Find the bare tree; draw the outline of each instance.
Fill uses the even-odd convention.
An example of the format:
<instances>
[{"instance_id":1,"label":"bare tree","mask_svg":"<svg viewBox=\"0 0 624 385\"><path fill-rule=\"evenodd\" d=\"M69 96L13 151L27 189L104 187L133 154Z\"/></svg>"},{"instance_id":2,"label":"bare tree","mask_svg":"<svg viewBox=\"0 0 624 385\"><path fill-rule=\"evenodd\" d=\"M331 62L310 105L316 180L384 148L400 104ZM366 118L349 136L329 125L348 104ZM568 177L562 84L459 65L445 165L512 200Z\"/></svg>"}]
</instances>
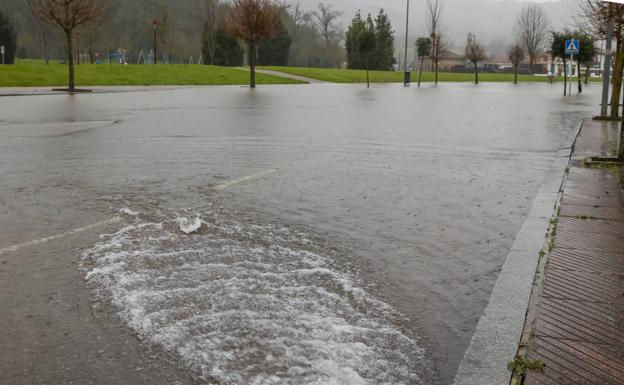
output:
<instances>
[{"instance_id":1,"label":"bare tree","mask_svg":"<svg viewBox=\"0 0 624 385\"><path fill-rule=\"evenodd\" d=\"M159 43L159 47L162 47L157 51L161 52L161 63L171 62L171 47L169 43L173 38L175 30L169 8L167 7L163 7L157 12L158 27L156 31L156 36ZM156 57L154 63L158 61ZM158 54L154 51L154 55Z\"/></svg>"},{"instance_id":2,"label":"bare tree","mask_svg":"<svg viewBox=\"0 0 624 385\"><path fill-rule=\"evenodd\" d=\"M533 76L533 66L537 58L542 52L547 44L548 32L550 22L542 6L535 4L528 4L522 10L516 22L515 29L518 40L523 46L529 59L529 72Z\"/></svg>"},{"instance_id":3,"label":"bare tree","mask_svg":"<svg viewBox=\"0 0 624 385\"><path fill-rule=\"evenodd\" d=\"M37 15L48 23L56 25L62 29L66 38L69 73L68 89L71 91L75 90L74 54L73 51L73 32L77 27L102 19L108 8L108 0L30 0L30 4L33 14Z\"/></svg>"},{"instance_id":4,"label":"bare tree","mask_svg":"<svg viewBox=\"0 0 624 385\"><path fill-rule=\"evenodd\" d=\"M524 49L520 43L517 43L508 50L507 55L508 58L512 64L514 68L514 84L517 84L519 66L525 59L525 53Z\"/></svg>"},{"instance_id":5,"label":"bare tree","mask_svg":"<svg viewBox=\"0 0 624 385\"><path fill-rule=\"evenodd\" d=\"M478 68L478 64L486 59L487 57L485 50L477 41L476 37L474 35L470 35L465 50L465 59L469 61L474 64L475 78L475 84L479 84Z\"/></svg>"},{"instance_id":6,"label":"bare tree","mask_svg":"<svg viewBox=\"0 0 624 385\"><path fill-rule=\"evenodd\" d=\"M325 47L325 56L326 66L328 61L332 61L331 57L332 45L339 39L340 31L340 27L336 24L336 20L340 17L342 13L333 9L332 5L325 5L321 2L318 7L319 8L318 12L313 12L314 24L322 37ZM335 63L331 63L332 67Z\"/></svg>"},{"instance_id":7,"label":"bare tree","mask_svg":"<svg viewBox=\"0 0 624 385\"><path fill-rule=\"evenodd\" d=\"M40 14L31 9L35 23L36 23L38 32L43 48L43 54L46 66L49 64L49 46L51 33L50 29L51 27L45 18Z\"/></svg>"},{"instance_id":8,"label":"bare tree","mask_svg":"<svg viewBox=\"0 0 624 385\"><path fill-rule=\"evenodd\" d=\"M439 62L448 47L448 44L446 39L446 35L443 30L442 24L443 6L442 0L427 0L428 14L428 27L432 43L431 46L430 57L432 61L433 68L435 75L435 84L438 84Z\"/></svg>"},{"instance_id":9,"label":"bare tree","mask_svg":"<svg viewBox=\"0 0 624 385\"><path fill-rule=\"evenodd\" d=\"M215 64L216 45L216 37L219 30L219 20L221 3L220 0L196 0L196 7L198 11L199 20L202 30L203 35L202 38L206 48L206 52L209 57L205 58L207 63L213 65Z\"/></svg>"},{"instance_id":10,"label":"bare tree","mask_svg":"<svg viewBox=\"0 0 624 385\"><path fill-rule=\"evenodd\" d=\"M283 30L281 19L281 8L269 0L233 0L230 14L228 18L228 27L234 36L244 40L247 46L250 70L250 88L256 88L256 73L255 69L257 56L257 45L260 40L278 36Z\"/></svg>"},{"instance_id":11,"label":"bare tree","mask_svg":"<svg viewBox=\"0 0 624 385\"><path fill-rule=\"evenodd\" d=\"M619 118L619 108L624 70L624 51L622 48L624 41L624 5L598 0L578 0L577 2L582 19L579 22L582 28L598 38L606 38L608 21L612 21L613 33L613 38L617 40L616 50L614 58L613 69L613 87L611 103L611 118L615 120Z\"/></svg>"},{"instance_id":12,"label":"bare tree","mask_svg":"<svg viewBox=\"0 0 624 385\"><path fill-rule=\"evenodd\" d=\"M85 37L87 45L87 51L89 58L89 63L94 65L95 60L95 56L94 47L95 43L101 38L99 24L95 23L93 24L89 24L86 28L82 30L83 34L81 35Z\"/></svg>"}]
</instances>

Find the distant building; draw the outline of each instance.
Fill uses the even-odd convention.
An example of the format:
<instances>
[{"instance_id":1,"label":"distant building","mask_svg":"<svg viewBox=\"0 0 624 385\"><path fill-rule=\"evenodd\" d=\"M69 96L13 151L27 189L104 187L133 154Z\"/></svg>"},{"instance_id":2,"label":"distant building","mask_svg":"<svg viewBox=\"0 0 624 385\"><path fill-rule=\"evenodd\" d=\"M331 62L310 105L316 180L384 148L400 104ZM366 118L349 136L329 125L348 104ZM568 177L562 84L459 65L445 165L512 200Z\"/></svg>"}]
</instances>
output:
<instances>
[{"instance_id":1,"label":"distant building","mask_svg":"<svg viewBox=\"0 0 624 385\"><path fill-rule=\"evenodd\" d=\"M441 56L438 66L439 71L444 72L450 72L458 66L466 66L466 61L463 55L457 54L449 50L445 50ZM433 72L433 62L428 56L423 62L423 71L428 72ZM420 69L420 62L417 63L417 69Z\"/></svg>"}]
</instances>

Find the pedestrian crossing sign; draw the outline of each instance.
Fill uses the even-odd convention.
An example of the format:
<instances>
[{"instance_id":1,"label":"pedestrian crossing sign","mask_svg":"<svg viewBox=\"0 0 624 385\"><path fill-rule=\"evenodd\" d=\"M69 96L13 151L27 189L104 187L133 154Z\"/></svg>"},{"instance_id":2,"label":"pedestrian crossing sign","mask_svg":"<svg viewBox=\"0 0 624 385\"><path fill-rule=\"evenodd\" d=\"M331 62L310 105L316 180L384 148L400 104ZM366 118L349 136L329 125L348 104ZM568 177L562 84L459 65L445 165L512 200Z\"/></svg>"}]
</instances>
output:
<instances>
[{"instance_id":1,"label":"pedestrian crossing sign","mask_svg":"<svg viewBox=\"0 0 624 385\"><path fill-rule=\"evenodd\" d=\"M573 39L569 40L566 40L565 45L565 54L568 55L578 55L580 51L580 44L579 40Z\"/></svg>"}]
</instances>

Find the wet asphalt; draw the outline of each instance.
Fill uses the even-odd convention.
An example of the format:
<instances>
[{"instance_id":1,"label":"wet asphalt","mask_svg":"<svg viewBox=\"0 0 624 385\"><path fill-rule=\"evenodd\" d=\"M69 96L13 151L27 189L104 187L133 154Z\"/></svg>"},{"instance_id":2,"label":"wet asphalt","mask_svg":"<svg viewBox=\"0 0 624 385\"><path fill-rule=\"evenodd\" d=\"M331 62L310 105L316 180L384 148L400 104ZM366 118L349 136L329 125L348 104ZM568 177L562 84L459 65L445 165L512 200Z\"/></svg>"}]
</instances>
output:
<instances>
[{"instance_id":1,"label":"wet asphalt","mask_svg":"<svg viewBox=\"0 0 624 385\"><path fill-rule=\"evenodd\" d=\"M563 99L559 85L443 84L438 87L406 88L396 85L378 85L368 89L360 85L263 86L254 92L242 87L214 87L68 96L0 97L0 249L64 232L113 217L122 206L188 208L214 205L244 221L267 223L300 229L311 235L364 282L368 293L394 307L410 320L401 327L418 338L431 362L429 383L450 384L509 250L558 152L575 132L579 121L595 108L599 87L592 86L583 94ZM97 240L98 230L91 230L82 235L72 235L61 248L36 245L0 255L0 275L29 279L34 257L49 259L46 252L65 263L64 272L80 277L76 260L79 250L90 246ZM0 324L5 330L19 324L20 316L5 316L19 305L19 290L0 295ZM29 370L25 359L1 362L6 370ZM59 284L63 290L87 293L84 284ZM47 290L44 283L42 288L28 288L31 296ZM26 316L34 310L16 309L14 314ZM26 344L40 344L36 337Z\"/></svg>"}]
</instances>

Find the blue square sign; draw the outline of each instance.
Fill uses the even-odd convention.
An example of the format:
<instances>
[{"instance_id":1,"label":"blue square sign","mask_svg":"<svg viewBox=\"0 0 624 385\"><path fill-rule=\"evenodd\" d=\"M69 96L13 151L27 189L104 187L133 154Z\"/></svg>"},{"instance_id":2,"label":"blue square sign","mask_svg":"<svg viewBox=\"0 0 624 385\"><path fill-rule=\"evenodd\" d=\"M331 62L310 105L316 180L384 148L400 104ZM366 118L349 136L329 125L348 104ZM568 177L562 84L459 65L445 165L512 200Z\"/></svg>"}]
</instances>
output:
<instances>
[{"instance_id":1,"label":"blue square sign","mask_svg":"<svg viewBox=\"0 0 624 385\"><path fill-rule=\"evenodd\" d=\"M565 45L565 54L568 55L578 55L580 51L580 44L579 40L575 39L570 39L572 40L566 40Z\"/></svg>"}]
</instances>

